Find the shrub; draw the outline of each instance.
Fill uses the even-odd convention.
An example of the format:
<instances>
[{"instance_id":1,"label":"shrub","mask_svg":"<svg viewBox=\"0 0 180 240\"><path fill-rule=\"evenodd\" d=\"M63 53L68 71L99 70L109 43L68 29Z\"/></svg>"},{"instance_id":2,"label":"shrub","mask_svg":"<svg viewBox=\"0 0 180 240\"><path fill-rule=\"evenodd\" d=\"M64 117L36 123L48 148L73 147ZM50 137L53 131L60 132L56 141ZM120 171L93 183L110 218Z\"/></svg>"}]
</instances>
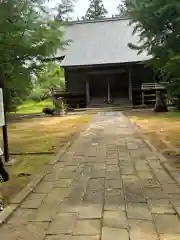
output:
<instances>
[{"instance_id":1,"label":"shrub","mask_svg":"<svg viewBox=\"0 0 180 240\"><path fill-rule=\"evenodd\" d=\"M35 101L35 102L39 102L47 99L48 97L48 92L44 90L40 89L36 89L32 91L29 97L29 99Z\"/></svg>"}]
</instances>

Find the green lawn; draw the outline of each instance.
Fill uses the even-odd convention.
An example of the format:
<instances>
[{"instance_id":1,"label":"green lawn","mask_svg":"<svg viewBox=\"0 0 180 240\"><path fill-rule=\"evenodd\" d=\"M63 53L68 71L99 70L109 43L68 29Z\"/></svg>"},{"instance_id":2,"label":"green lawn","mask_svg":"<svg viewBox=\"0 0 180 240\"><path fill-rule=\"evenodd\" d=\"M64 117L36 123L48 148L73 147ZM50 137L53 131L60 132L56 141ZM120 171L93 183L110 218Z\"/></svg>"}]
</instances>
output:
<instances>
[{"instance_id":1,"label":"green lawn","mask_svg":"<svg viewBox=\"0 0 180 240\"><path fill-rule=\"evenodd\" d=\"M180 118L180 111L176 111L162 112L164 113L158 112L160 113L156 112L155 112L151 110L146 110L142 111L132 111L127 113L129 117L130 116L136 116L137 118L141 120L142 118L142 120L148 116L148 119L153 119L155 118L161 120L166 119L170 120L174 120L174 118Z\"/></svg>"},{"instance_id":2,"label":"green lawn","mask_svg":"<svg viewBox=\"0 0 180 240\"><path fill-rule=\"evenodd\" d=\"M53 105L52 101L48 99L48 100L43 101L39 102L37 102L30 100L25 101L22 105L19 106L16 113L19 114L28 114L37 113L41 113L43 108L46 107L53 107Z\"/></svg>"},{"instance_id":3,"label":"green lawn","mask_svg":"<svg viewBox=\"0 0 180 240\"><path fill-rule=\"evenodd\" d=\"M173 154L175 161L177 157L178 158L177 160L180 165L180 157L179 159L180 153L180 112L157 113L155 113L152 111L131 111L125 113L127 114L127 115L131 121L137 125L139 130L145 137L149 139L156 148L161 151L168 156Z\"/></svg>"}]
</instances>

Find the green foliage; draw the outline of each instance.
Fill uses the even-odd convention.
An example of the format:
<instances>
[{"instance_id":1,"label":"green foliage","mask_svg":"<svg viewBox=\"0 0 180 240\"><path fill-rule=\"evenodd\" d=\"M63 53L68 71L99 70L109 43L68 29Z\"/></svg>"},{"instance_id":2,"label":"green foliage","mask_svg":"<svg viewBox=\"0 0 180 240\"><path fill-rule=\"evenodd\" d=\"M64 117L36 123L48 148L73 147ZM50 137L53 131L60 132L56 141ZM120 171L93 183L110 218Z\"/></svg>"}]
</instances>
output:
<instances>
[{"instance_id":1,"label":"green foliage","mask_svg":"<svg viewBox=\"0 0 180 240\"><path fill-rule=\"evenodd\" d=\"M90 3L86 13L84 17L82 18L85 20L101 19L105 18L108 12L105 8L103 2L102 4L102 0L90 0Z\"/></svg>"},{"instance_id":2,"label":"green foliage","mask_svg":"<svg viewBox=\"0 0 180 240\"><path fill-rule=\"evenodd\" d=\"M117 7L117 12L116 16L123 18L128 17L128 13L126 8L124 4L120 3Z\"/></svg>"},{"instance_id":3,"label":"green foliage","mask_svg":"<svg viewBox=\"0 0 180 240\"><path fill-rule=\"evenodd\" d=\"M60 68L59 64L53 63L54 62L50 62L42 65L41 69L37 72L37 83L41 88L42 89L46 89L50 90L53 88L59 88L63 90L64 90L65 86L64 77L64 72L62 68Z\"/></svg>"},{"instance_id":4,"label":"green foliage","mask_svg":"<svg viewBox=\"0 0 180 240\"><path fill-rule=\"evenodd\" d=\"M39 86L36 86L31 92L29 96L29 99L35 101L35 102L39 102L46 99L48 96L48 91L40 88Z\"/></svg>"},{"instance_id":5,"label":"green foliage","mask_svg":"<svg viewBox=\"0 0 180 240\"><path fill-rule=\"evenodd\" d=\"M71 15L74 11L75 0L60 0L62 1L58 4L57 11L58 12L56 18L57 19L61 21L67 21L71 20Z\"/></svg>"},{"instance_id":6,"label":"green foliage","mask_svg":"<svg viewBox=\"0 0 180 240\"><path fill-rule=\"evenodd\" d=\"M47 99L50 95L50 91L55 88L60 89L63 91L65 89L65 85L64 74L62 67L61 69L58 63L50 62L49 62L41 65L41 66L36 72L36 77L33 90L32 91L29 97L31 99L38 102L42 100Z\"/></svg>"},{"instance_id":7,"label":"green foliage","mask_svg":"<svg viewBox=\"0 0 180 240\"><path fill-rule=\"evenodd\" d=\"M62 39L63 33L60 27L60 22L51 19L45 7L45 1L41 0L9 0L11 1L2 0L0 3L0 24L1 28L0 35L0 70L1 80L3 79L5 83L6 93L10 96L6 100L7 109L9 110L12 100L12 92L16 92L19 98L23 98L24 93L30 92L32 88L31 73L36 70L38 64L44 61L45 57L52 56L57 52L57 48L63 47L65 43Z\"/></svg>"},{"instance_id":8,"label":"green foliage","mask_svg":"<svg viewBox=\"0 0 180 240\"><path fill-rule=\"evenodd\" d=\"M129 46L134 49L136 49L139 53L145 50L153 58L148 62L153 68L161 77L164 81L168 81L169 83L168 89L171 91L172 96L180 96L180 70L179 66L180 62L180 24L179 26L180 18L180 0L158 0L140 0L132 1L126 0L126 4L128 11L128 13L133 19L131 23L134 24L134 32L138 33L140 37L140 42L139 46L135 46L131 43Z\"/></svg>"}]
</instances>

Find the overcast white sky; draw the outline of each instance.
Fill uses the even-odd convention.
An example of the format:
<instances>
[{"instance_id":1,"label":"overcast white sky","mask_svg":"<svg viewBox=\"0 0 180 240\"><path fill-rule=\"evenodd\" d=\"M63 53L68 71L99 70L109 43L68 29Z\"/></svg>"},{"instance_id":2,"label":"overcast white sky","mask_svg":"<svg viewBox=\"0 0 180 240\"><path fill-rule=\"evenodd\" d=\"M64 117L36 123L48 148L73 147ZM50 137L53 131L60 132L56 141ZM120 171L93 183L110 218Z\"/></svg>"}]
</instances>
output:
<instances>
[{"instance_id":1,"label":"overcast white sky","mask_svg":"<svg viewBox=\"0 0 180 240\"><path fill-rule=\"evenodd\" d=\"M77 2L74 14L74 15L75 20L78 16L79 18L82 17L84 15L89 5L89 0L77 0ZM122 3L122 0L103 0L103 2L105 6L108 11L108 16L110 16L110 17L114 14L116 14L116 10L117 6L121 1ZM58 3L59 2L61 1L59 0L50 0L51 3L49 4L52 6Z\"/></svg>"}]
</instances>

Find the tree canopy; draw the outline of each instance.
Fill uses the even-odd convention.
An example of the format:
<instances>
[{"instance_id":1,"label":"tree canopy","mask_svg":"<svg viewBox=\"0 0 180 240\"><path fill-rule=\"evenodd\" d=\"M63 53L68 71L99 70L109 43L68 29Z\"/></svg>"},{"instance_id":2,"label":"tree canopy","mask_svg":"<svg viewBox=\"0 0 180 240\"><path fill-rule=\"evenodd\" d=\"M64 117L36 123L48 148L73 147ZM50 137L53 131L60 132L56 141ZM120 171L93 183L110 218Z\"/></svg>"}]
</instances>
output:
<instances>
[{"instance_id":1,"label":"tree canopy","mask_svg":"<svg viewBox=\"0 0 180 240\"><path fill-rule=\"evenodd\" d=\"M168 88L173 95L180 98L180 69L179 67L180 61L180 0L168 0L167 1L161 0L140 0L132 1L126 0L126 5L128 10L128 14L133 18L132 23L135 24L134 31L139 34L141 40L139 46L135 46L132 44L129 46L139 52L146 50L148 54L152 56L152 60L149 62L154 69L159 73L164 80L169 82Z\"/></svg>"},{"instance_id":2,"label":"tree canopy","mask_svg":"<svg viewBox=\"0 0 180 240\"><path fill-rule=\"evenodd\" d=\"M37 72L37 83L42 89L46 89L49 90L53 88L59 88L63 90L64 90L64 73L62 67L61 69L58 63L50 62L44 64L39 72Z\"/></svg>"},{"instance_id":3,"label":"tree canopy","mask_svg":"<svg viewBox=\"0 0 180 240\"><path fill-rule=\"evenodd\" d=\"M74 7L76 0L60 0L62 1L58 4L57 9L57 13L58 11L56 18L57 19L63 21L67 21L71 20L71 15L74 11Z\"/></svg>"},{"instance_id":4,"label":"tree canopy","mask_svg":"<svg viewBox=\"0 0 180 240\"><path fill-rule=\"evenodd\" d=\"M85 15L83 18L83 19L87 19L91 20L96 19L101 19L105 18L108 13L108 12L104 6L104 3L103 5L102 0L90 0L89 6Z\"/></svg>"},{"instance_id":5,"label":"tree canopy","mask_svg":"<svg viewBox=\"0 0 180 240\"><path fill-rule=\"evenodd\" d=\"M44 61L46 57L54 55L59 47L63 47L65 43L62 38L63 34L59 21L53 20L46 8L45 1L41 0L2 0L0 3L0 23L1 27L0 36L0 70L1 82L2 78L5 84L5 95L8 96L6 100L7 106L11 101L10 95L11 97L15 91L20 96L27 95L27 91L32 87L31 75L37 68Z\"/></svg>"},{"instance_id":6,"label":"tree canopy","mask_svg":"<svg viewBox=\"0 0 180 240\"><path fill-rule=\"evenodd\" d=\"M124 4L120 3L117 7L117 13L118 14L114 15L122 18L124 18L128 16L128 14L127 10Z\"/></svg>"},{"instance_id":7,"label":"tree canopy","mask_svg":"<svg viewBox=\"0 0 180 240\"><path fill-rule=\"evenodd\" d=\"M62 90L62 92L65 88L64 72L62 68L61 69L59 63L53 62L48 62L43 64L42 64L40 69L36 71L36 75L33 82L34 84L34 86L29 97L31 97L29 98L36 101L40 101L47 98L49 95L52 89L56 89L57 88Z\"/></svg>"}]
</instances>

